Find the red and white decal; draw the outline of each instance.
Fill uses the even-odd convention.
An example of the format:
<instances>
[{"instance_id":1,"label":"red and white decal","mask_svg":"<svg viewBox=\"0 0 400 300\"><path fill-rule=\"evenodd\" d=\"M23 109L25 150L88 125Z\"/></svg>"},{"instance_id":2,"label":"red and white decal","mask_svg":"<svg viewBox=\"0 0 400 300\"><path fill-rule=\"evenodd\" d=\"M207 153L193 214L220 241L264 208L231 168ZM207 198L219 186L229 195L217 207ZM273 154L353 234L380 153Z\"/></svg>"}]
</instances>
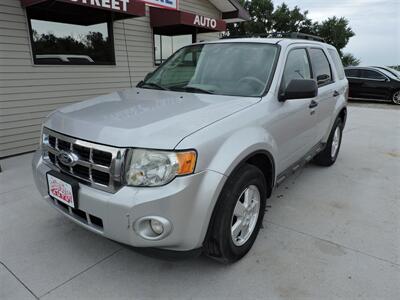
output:
<instances>
[{"instance_id":1,"label":"red and white decal","mask_svg":"<svg viewBox=\"0 0 400 300\"><path fill-rule=\"evenodd\" d=\"M74 200L73 195L73 190L71 185L49 174L47 177L48 181L49 191L49 195L59 201L73 208L75 208Z\"/></svg>"}]
</instances>

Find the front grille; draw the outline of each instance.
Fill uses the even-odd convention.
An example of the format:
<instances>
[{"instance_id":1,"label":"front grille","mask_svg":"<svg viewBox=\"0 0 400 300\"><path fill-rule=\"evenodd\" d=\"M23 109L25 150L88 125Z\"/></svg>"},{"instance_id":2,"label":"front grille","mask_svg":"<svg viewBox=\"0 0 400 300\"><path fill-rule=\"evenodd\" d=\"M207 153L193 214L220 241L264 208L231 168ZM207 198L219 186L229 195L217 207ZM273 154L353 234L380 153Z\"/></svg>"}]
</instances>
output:
<instances>
[{"instance_id":1,"label":"front grille","mask_svg":"<svg viewBox=\"0 0 400 300\"><path fill-rule=\"evenodd\" d=\"M47 137L42 139L47 142L43 144L44 150L48 152L44 156L47 161L63 173L73 176L82 183L101 190L114 193L122 186L123 180L123 171L126 149L115 148L92 143L66 136L48 129L44 127L43 134ZM78 159L72 166L66 165L59 159L58 154L62 151L74 154Z\"/></svg>"}]
</instances>

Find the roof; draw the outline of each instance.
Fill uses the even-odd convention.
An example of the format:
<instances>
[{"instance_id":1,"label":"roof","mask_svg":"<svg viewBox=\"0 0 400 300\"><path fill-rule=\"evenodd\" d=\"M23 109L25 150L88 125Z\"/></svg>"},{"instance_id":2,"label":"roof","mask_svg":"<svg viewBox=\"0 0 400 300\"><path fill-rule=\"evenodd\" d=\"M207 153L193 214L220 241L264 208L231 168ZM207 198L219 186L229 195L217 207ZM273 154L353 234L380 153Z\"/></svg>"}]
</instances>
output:
<instances>
[{"instance_id":1,"label":"roof","mask_svg":"<svg viewBox=\"0 0 400 300\"><path fill-rule=\"evenodd\" d=\"M345 69L368 69L375 70L380 68L368 66L347 66L349 67L345 67Z\"/></svg>"}]
</instances>

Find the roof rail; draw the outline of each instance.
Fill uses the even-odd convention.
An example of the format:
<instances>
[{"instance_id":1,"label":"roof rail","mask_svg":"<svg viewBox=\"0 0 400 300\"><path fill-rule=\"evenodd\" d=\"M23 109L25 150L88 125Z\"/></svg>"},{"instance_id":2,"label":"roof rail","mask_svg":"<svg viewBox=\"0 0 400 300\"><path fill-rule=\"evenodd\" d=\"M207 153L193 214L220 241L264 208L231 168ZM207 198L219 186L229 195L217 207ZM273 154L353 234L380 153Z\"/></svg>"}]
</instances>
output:
<instances>
[{"instance_id":1,"label":"roof rail","mask_svg":"<svg viewBox=\"0 0 400 300\"><path fill-rule=\"evenodd\" d=\"M220 40L225 39L234 39L245 38L249 38L260 37L257 35L232 35L228 36L222 36L220 39Z\"/></svg>"},{"instance_id":2,"label":"roof rail","mask_svg":"<svg viewBox=\"0 0 400 300\"><path fill-rule=\"evenodd\" d=\"M314 40L312 41L326 42L325 39L321 38L321 37L309 34L301 33L299 32L283 33L278 32L274 32L269 34L269 37L280 38L286 38L299 39Z\"/></svg>"},{"instance_id":3,"label":"roof rail","mask_svg":"<svg viewBox=\"0 0 400 300\"><path fill-rule=\"evenodd\" d=\"M322 38L314 35L297 32L285 33L287 32L270 32L272 33L267 33L248 35L247 35L225 36L220 39L224 39L245 38L281 38L302 39L311 40L315 41L322 42L326 43L325 39Z\"/></svg>"}]
</instances>

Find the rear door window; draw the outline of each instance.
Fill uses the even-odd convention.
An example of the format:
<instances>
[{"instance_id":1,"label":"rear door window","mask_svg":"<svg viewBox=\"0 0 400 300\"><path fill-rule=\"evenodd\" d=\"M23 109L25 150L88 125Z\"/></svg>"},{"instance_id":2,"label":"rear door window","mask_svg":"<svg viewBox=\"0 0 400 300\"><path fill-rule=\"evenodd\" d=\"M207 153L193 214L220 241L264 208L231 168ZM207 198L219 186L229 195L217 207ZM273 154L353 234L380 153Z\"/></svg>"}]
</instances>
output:
<instances>
[{"instance_id":1,"label":"rear door window","mask_svg":"<svg viewBox=\"0 0 400 300\"><path fill-rule=\"evenodd\" d=\"M335 67L337 71L339 80L343 80L345 78L345 74L342 62L337 51L334 49L328 49L328 51L334 63Z\"/></svg>"},{"instance_id":2,"label":"rear door window","mask_svg":"<svg viewBox=\"0 0 400 300\"><path fill-rule=\"evenodd\" d=\"M332 82L332 77L330 65L328 60L323 50L319 48L310 48L309 51L311 62L313 73L313 78L317 80L318 86L322 86L328 84Z\"/></svg>"}]
</instances>

